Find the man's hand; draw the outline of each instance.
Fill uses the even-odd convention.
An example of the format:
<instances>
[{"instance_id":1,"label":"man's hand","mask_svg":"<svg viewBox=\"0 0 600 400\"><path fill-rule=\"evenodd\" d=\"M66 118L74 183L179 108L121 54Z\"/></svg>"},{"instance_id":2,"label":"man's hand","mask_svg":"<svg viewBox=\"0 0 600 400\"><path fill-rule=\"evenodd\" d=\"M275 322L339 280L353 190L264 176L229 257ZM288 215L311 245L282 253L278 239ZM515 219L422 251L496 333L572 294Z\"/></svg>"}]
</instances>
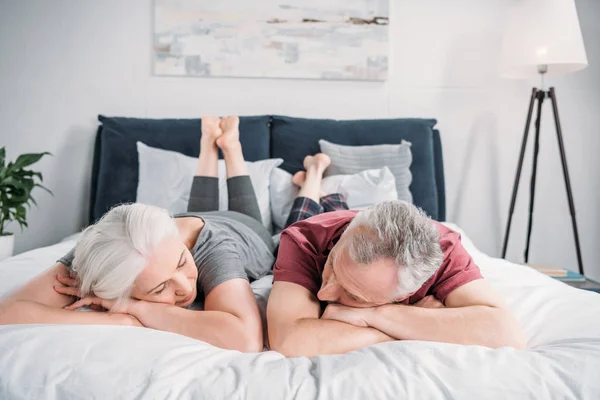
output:
<instances>
[{"instance_id":1,"label":"man's hand","mask_svg":"<svg viewBox=\"0 0 600 400\"><path fill-rule=\"evenodd\" d=\"M438 299L434 296L430 295L423 298L413 305L415 306L425 308L445 308L444 304Z\"/></svg>"},{"instance_id":2,"label":"man's hand","mask_svg":"<svg viewBox=\"0 0 600 400\"><path fill-rule=\"evenodd\" d=\"M419 340L462 344L467 345L481 345L493 348L508 346L520 349L526 345L519 325L508 311L502 300L484 279L480 279L468 283L454 290L446 297L444 305L433 296L428 296L412 306L392 304L358 310L369 327L376 329L398 340Z\"/></svg>"},{"instance_id":3,"label":"man's hand","mask_svg":"<svg viewBox=\"0 0 600 400\"><path fill-rule=\"evenodd\" d=\"M369 327L368 320L368 316L375 311L377 307L365 308L359 308L351 307L339 304L329 304L325 309L320 319L334 320L347 323L359 327ZM441 308L445 308L442 302L432 295L425 297L413 305L417 307L434 309Z\"/></svg>"},{"instance_id":4,"label":"man's hand","mask_svg":"<svg viewBox=\"0 0 600 400\"><path fill-rule=\"evenodd\" d=\"M356 308L338 304L328 304L320 319L334 320L346 323L358 327L369 327L365 319L365 313L371 312L371 308Z\"/></svg>"}]
</instances>

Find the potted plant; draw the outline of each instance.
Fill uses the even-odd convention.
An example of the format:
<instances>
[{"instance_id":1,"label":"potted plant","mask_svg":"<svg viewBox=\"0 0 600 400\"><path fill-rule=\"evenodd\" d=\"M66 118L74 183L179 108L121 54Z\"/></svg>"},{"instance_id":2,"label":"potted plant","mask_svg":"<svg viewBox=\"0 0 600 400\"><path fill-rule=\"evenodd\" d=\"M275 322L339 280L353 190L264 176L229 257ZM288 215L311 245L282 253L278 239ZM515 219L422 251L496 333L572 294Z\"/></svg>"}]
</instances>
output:
<instances>
[{"instance_id":1,"label":"potted plant","mask_svg":"<svg viewBox=\"0 0 600 400\"><path fill-rule=\"evenodd\" d=\"M31 195L32 190L37 186L52 194L50 190L41 185L43 178L41 173L26 169L24 168L37 162L45 155L51 153L36 153L22 154L13 162L6 163L6 152L4 146L0 150L0 260L12 256L14 249L14 234L5 231L6 225L12 221L16 221L20 225L21 229L28 226L26 220L26 214L27 210L26 206L30 207L32 203L37 205L36 201Z\"/></svg>"}]
</instances>

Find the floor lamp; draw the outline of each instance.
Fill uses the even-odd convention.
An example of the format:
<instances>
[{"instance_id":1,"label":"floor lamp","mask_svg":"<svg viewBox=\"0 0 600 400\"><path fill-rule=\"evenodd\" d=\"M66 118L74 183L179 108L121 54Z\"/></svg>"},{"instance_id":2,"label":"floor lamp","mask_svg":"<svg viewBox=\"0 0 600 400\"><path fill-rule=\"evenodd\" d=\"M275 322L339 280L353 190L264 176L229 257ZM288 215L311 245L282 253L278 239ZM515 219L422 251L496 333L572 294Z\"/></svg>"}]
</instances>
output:
<instances>
[{"instance_id":1,"label":"floor lamp","mask_svg":"<svg viewBox=\"0 0 600 400\"><path fill-rule=\"evenodd\" d=\"M506 26L503 44L503 57L502 76L509 78L521 79L539 76L542 84L541 89L533 88L528 111L510 204L509 213L502 250L502 259L506 256L512 219L534 106L536 110L532 173L530 183L529 213L524 261L528 263L536 183L537 166L542 108L544 100L549 98L552 104L552 109L570 212L578 262L579 273L584 274L574 204L562 135L555 90L552 86L547 92L544 88L544 77L578 71L587 67L588 63L574 0L519 0L510 10Z\"/></svg>"}]
</instances>

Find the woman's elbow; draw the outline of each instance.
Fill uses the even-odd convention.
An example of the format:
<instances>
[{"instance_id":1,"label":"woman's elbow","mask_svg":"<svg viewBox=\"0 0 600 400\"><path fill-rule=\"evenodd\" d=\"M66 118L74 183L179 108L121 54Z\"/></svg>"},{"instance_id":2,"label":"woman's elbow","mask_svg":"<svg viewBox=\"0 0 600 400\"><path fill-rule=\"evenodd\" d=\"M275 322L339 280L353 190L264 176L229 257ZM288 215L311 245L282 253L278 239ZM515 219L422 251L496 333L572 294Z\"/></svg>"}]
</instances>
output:
<instances>
[{"instance_id":1,"label":"woman's elbow","mask_svg":"<svg viewBox=\"0 0 600 400\"><path fill-rule=\"evenodd\" d=\"M244 335L244 337L239 350L243 352L250 353L254 353L263 351L263 341L262 334L260 335L253 334Z\"/></svg>"},{"instance_id":2,"label":"woman's elbow","mask_svg":"<svg viewBox=\"0 0 600 400\"><path fill-rule=\"evenodd\" d=\"M240 327L238 336L234 349L239 351L248 353L261 352L264 346L263 339L263 332L260 320L258 324L254 321L248 321L240 320Z\"/></svg>"}]
</instances>

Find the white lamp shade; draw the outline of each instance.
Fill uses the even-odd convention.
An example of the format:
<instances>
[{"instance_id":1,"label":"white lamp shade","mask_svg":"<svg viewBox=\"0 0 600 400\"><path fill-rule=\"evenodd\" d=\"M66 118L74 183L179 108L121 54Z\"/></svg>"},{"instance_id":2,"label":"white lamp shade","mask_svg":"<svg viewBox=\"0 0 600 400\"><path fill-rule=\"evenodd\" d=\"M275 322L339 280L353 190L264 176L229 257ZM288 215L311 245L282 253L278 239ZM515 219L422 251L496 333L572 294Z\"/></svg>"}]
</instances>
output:
<instances>
[{"instance_id":1,"label":"white lamp shade","mask_svg":"<svg viewBox=\"0 0 600 400\"><path fill-rule=\"evenodd\" d=\"M529 78L538 76L538 65L547 65L547 75L560 75L584 69L588 64L587 58L574 0L518 0L509 12L503 43L503 51L501 75L508 78Z\"/></svg>"}]
</instances>

